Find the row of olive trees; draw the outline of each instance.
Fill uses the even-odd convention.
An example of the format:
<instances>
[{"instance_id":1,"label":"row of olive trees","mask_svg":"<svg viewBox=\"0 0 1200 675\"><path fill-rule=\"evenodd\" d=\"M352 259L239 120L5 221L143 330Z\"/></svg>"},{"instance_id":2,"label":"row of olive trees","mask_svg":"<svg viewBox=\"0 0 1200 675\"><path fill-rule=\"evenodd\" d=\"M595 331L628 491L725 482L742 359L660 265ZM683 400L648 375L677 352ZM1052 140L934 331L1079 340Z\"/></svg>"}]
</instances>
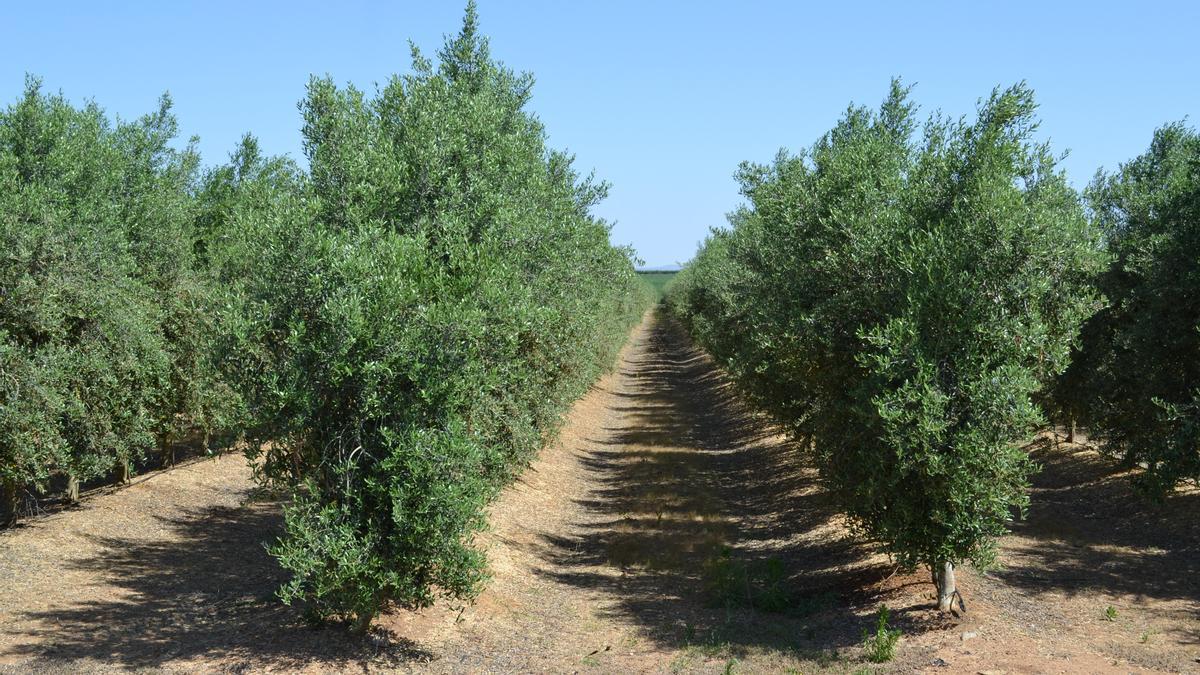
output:
<instances>
[{"instance_id":1,"label":"row of olive trees","mask_svg":"<svg viewBox=\"0 0 1200 675\"><path fill-rule=\"evenodd\" d=\"M995 539L1027 505L1028 478L1034 467L1023 447L1046 421L1043 407L1072 412L1113 452L1146 467L1145 482L1161 490L1200 476L1200 146L1194 133L1176 125L1160 131L1149 154L1094 182L1090 206L1068 185L1048 147L1033 140L1037 126L1033 95L1023 84L991 94L972 121L931 117L919 130L906 89L896 83L878 112L853 106L836 126L800 157L781 154L772 166L743 165L739 177L748 205L733 215L729 230L714 232L668 293L673 310L758 401L810 446L823 480L857 528L908 567L928 566L938 588L938 608L949 609L955 595L953 568L964 561L986 566L993 560Z\"/></svg>"},{"instance_id":2,"label":"row of olive trees","mask_svg":"<svg viewBox=\"0 0 1200 675\"><path fill-rule=\"evenodd\" d=\"M492 59L470 4L461 33L447 40L436 63L414 52L412 74L393 78L372 95L314 78L301 105L307 172L286 160L264 158L248 136L227 165L201 173L195 151L171 149L176 127L167 107L137 123L113 125L94 104L80 110L30 84L25 98L0 116L0 473L5 485L44 488L52 474L95 477L188 433L243 440L262 480L290 494L283 535L271 549L292 576L281 594L317 615L347 617L361 630L385 606L427 606L438 594L466 599L476 593L485 575L483 556L472 544L489 501L554 433L562 412L612 361L628 330L650 301L650 291L634 274L632 252L610 245L608 225L590 214L608 187L578 175L569 156L548 148L542 124L527 109L533 78L513 73Z\"/></svg>"},{"instance_id":3,"label":"row of olive trees","mask_svg":"<svg viewBox=\"0 0 1200 675\"><path fill-rule=\"evenodd\" d=\"M0 487L0 521L15 518L19 490L44 488L53 473L70 476L70 492L77 494L79 482L130 469L130 464L192 432L210 433L229 426L237 414L237 396L218 374L211 359L216 342L218 298L204 268L193 256L193 226L205 209L195 198L204 188L196 152L171 148L177 127L165 96L156 112L133 122L112 123L94 103L78 109L59 96L44 94L37 79L28 79L23 98L0 113Z\"/></svg>"},{"instance_id":4,"label":"row of olive trees","mask_svg":"<svg viewBox=\"0 0 1200 675\"><path fill-rule=\"evenodd\" d=\"M1157 129L1148 152L1121 166L1117 173L1098 176L1086 192L1098 227L1102 230L1111 262L1094 281L1107 302L1083 327L1081 343L1073 362L1049 393L1058 412L1083 424L1100 447L1136 471L1135 484L1147 495L1158 499L1182 484L1200 482L1200 134L1179 122Z\"/></svg>"}]
</instances>

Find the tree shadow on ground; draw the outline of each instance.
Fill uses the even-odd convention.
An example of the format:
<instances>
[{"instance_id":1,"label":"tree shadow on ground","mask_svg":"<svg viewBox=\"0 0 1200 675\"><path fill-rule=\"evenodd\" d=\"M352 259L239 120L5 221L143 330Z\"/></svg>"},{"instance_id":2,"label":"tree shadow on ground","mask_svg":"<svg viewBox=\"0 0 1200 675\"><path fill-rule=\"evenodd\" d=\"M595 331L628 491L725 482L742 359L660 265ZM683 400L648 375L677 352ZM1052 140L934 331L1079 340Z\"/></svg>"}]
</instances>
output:
<instances>
[{"instance_id":1,"label":"tree shadow on ground","mask_svg":"<svg viewBox=\"0 0 1200 675\"><path fill-rule=\"evenodd\" d=\"M1192 605L1192 621L1200 621L1200 502L1200 489L1183 490L1156 503L1134 493L1129 472L1121 469L1115 461L1081 445L1060 444L1056 436L1045 435L1029 448L1032 456L1043 468L1032 480L1031 505L1027 519L1013 525L1014 537L1004 542L1003 568L992 576L1031 595L1100 593L1157 601L1181 600ZM1200 629L1194 637L1200 643Z\"/></svg>"},{"instance_id":2,"label":"tree shadow on ground","mask_svg":"<svg viewBox=\"0 0 1200 675\"><path fill-rule=\"evenodd\" d=\"M363 638L350 636L343 626L310 627L303 622L298 608L283 606L274 594L285 576L263 544L275 538L282 528L278 503L252 502L240 508L217 506L190 511L179 517L158 519L169 535L154 539L95 538L99 554L67 563L67 567L91 572L110 587L100 599L88 598L66 606L23 612L18 625L35 627L16 637L5 657L27 657L22 669L57 671L84 669L89 661L131 669L158 668L199 658L207 658L205 669L211 668L213 658L226 670L265 669L293 670L315 662L328 667L351 665L393 665L430 660L431 656L407 641L380 630ZM13 635L11 627L0 630Z\"/></svg>"},{"instance_id":3,"label":"tree shadow on ground","mask_svg":"<svg viewBox=\"0 0 1200 675\"><path fill-rule=\"evenodd\" d=\"M626 361L622 374L631 387L607 392L619 398L620 425L606 427L602 436L588 440L580 451L597 487L577 500L589 514L573 536L544 536L536 551L548 564L540 572L566 584L602 592L613 616L635 620L644 636L670 649L720 644L735 654L750 649L777 650L806 658L860 644L877 605L906 592L904 579L888 579L894 571L872 548L850 537L796 443L788 441L761 416L746 407L725 376L670 319L661 315L648 335L643 360ZM894 623L910 634L941 624L927 613L913 608L896 612Z\"/></svg>"}]
</instances>

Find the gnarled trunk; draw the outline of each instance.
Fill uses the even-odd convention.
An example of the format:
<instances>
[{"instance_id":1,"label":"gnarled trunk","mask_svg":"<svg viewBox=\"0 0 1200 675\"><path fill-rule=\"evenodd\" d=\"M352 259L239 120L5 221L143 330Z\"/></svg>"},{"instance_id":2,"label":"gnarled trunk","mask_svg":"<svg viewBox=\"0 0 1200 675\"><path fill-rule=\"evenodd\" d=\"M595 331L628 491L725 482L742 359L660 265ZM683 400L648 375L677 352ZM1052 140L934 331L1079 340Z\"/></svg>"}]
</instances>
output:
<instances>
[{"instance_id":1,"label":"gnarled trunk","mask_svg":"<svg viewBox=\"0 0 1200 675\"><path fill-rule=\"evenodd\" d=\"M70 475L68 478L67 491L67 501L71 504L77 504L80 499L80 483L78 478L74 475Z\"/></svg>"},{"instance_id":2,"label":"gnarled trunk","mask_svg":"<svg viewBox=\"0 0 1200 675\"><path fill-rule=\"evenodd\" d=\"M953 563L946 561L934 565L933 570L934 581L937 589L938 610L944 612L951 610L956 592L955 576Z\"/></svg>"},{"instance_id":3,"label":"gnarled trunk","mask_svg":"<svg viewBox=\"0 0 1200 675\"><path fill-rule=\"evenodd\" d=\"M1067 442L1074 443L1076 438L1076 418L1072 415L1068 421L1068 425Z\"/></svg>"}]
</instances>

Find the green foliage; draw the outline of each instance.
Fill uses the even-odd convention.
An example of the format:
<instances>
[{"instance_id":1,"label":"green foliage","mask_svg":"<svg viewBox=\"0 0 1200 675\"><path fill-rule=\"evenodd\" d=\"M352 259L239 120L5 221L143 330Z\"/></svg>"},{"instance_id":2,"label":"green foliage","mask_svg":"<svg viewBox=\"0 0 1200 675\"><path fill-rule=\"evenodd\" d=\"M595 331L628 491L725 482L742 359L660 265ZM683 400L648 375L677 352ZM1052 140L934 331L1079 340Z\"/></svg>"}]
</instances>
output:
<instances>
[{"instance_id":1,"label":"green foliage","mask_svg":"<svg viewBox=\"0 0 1200 675\"><path fill-rule=\"evenodd\" d=\"M664 272L654 271L652 272L638 272L638 276L646 283L652 287L657 297L661 298L665 296L666 288L671 281L676 276L677 272Z\"/></svg>"},{"instance_id":2,"label":"green foliage","mask_svg":"<svg viewBox=\"0 0 1200 675\"><path fill-rule=\"evenodd\" d=\"M725 546L717 556L705 561L704 576L705 588L711 602L718 606L733 607L749 601L750 589L748 575L744 565L732 557L732 549Z\"/></svg>"},{"instance_id":3,"label":"green foliage","mask_svg":"<svg viewBox=\"0 0 1200 675\"><path fill-rule=\"evenodd\" d=\"M306 206L307 177L288 159L263 157L253 136L246 135L225 165L212 168L202 178L195 196L196 212L189 245L207 280L212 298L210 320L220 327L208 347L211 361L206 391L219 393L226 404L209 427L230 437L249 431L252 436L263 427L262 411L254 406L261 390L273 376L276 363L261 332L261 317L271 314L270 303L279 301L276 292L263 284L275 274L265 267L282 248L292 245L298 229L312 214Z\"/></svg>"},{"instance_id":4,"label":"green foliage","mask_svg":"<svg viewBox=\"0 0 1200 675\"><path fill-rule=\"evenodd\" d=\"M384 606L427 607L438 595L471 598L484 578L484 558L470 543L484 523L483 507L553 434L563 411L611 363L623 338L649 300L648 289L635 278L630 252L610 246L607 225L589 214L607 187L576 175L569 157L547 148L542 125L525 108L533 81L492 61L470 6L461 33L446 43L436 65L414 51L412 74L393 78L373 96L315 78L301 107L311 179L300 202L269 203L255 213L279 224L267 227L256 257L260 268L244 292L254 309L231 337L239 380L247 383L247 415L256 422L253 456L267 480L292 488L294 500L286 512L286 534L272 550L293 576L282 597L309 602L318 614L352 616L360 629Z\"/></svg>"},{"instance_id":5,"label":"green foliage","mask_svg":"<svg viewBox=\"0 0 1200 675\"><path fill-rule=\"evenodd\" d=\"M1108 452L1123 459L1128 466L1145 466L1137 484L1148 494L1159 496L1186 481L1200 481L1200 255L1200 134L1180 123L1158 129L1147 153L1123 165L1116 174L1098 176L1089 189L1090 200L1113 260L1098 282L1109 304L1085 325L1083 345L1076 362L1060 381L1059 405L1075 412Z\"/></svg>"},{"instance_id":6,"label":"green foliage","mask_svg":"<svg viewBox=\"0 0 1200 675\"><path fill-rule=\"evenodd\" d=\"M176 128L169 101L137 122L112 124L95 104L79 110L30 81L24 98L0 115L0 480L6 503L15 484L42 485L56 471L87 480L194 431L251 440L248 452L263 480L291 490L283 538L271 549L293 576L281 591L285 600L306 600L310 616L348 615L362 628L386 605L425 606L441 595L470 598L485 578L483 555L471 546L488 502L554 433L562 412L612 361L629 328L654 295L634 274L631 251L611 246L608 225L590 214L608 186L577 175L570 157L547 147L544 129L526 108L533 80L492 61L470 5L461 34L446 43L436 66L414 51L412 74L391 79L374 97L315 78L302 105L308 174L287 160L263 157L254 138L246 136L227 164L201 174L193 148L172 149Z\"/></svg>"},{"instance_id":7,"label":"green foliage","mask_svg":"<svg viewBox=\"0 0 1200 675\"><path fill-rule=\"evenodd\" d=\"M907 90L896 82L879 112L852 106L834 129L799 157L781 153L772 166L743 165L739 175L748 205L731 216L731 230L715 232L673 285L667 301L699 340L758 401L810 447L825 483L856 526L906 565L992 561L994 539L1026 504L1027 476L1033 467L1021 447L1043 420L1032 398L1065 367L1080 324L1097 306L1088 281L1102 263L1097 236L1048 148L1030 140L1036 128L1032 93L1023 85L996 92L980 106L975 122L931 117L919 143L912 140L916 125Z\"/></svg>"},{"instance_id":8,"label":"green foliage","mask_svg":"<svg viewBox=\"0 0 1200 675\"><path fill-rule=\"evenodd\" d=\"M112 123L95 103L76 109L61 96L44 94L37 80L29 78L23 98L0 114L0 478L41 487L53 472L68 472L82 480L104 475L120 462L135 460L188 429L208 426L227 403L213 383L208 355L214 332L207 283L194 264L189 244L198 158L191 149L177 150L169 146L177 131L167 96L157 111L134 122Z\"/></svg>"},{"instance_id":9,"label":"green foliage","mask_svg":"<svg viewBox=\"0 0 1200 675\"><path fill-rule=\"evenodd\" d=\"M885 605L878 610L876 629L874 635L864 628L863 632L864 652L868 661L875 663L885 663L894 659L896 646L902 634L901 630L889 628L888 624L890 616L890 611Z\"/></svg>"}]
</instances>

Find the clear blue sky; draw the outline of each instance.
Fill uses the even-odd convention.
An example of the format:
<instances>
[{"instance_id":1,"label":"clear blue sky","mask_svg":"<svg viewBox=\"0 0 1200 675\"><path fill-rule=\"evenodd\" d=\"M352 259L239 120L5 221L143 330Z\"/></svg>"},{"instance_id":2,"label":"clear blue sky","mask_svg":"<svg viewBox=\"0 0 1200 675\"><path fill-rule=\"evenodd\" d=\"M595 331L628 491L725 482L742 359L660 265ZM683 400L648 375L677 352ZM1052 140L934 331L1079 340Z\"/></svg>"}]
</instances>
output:
<instances>
[{"instance_id":1,"label":"clear blue sky","mask_svg":"<svg viewBox=\"0 0 1200 675\"><path fill-rule=\"evenodd\" d=\"M1057 150L1071 151L1064 166L1079 187L1101 166L1111 168L1144 150L1156 125L1200 114L1200 3L1010 2L915 3L685 2L508 2L480 0L481 23L496 56L515 69L535 72L538 82L531 108L545 121L554 146L572 150L583 170L593 169L615 187L598 214L615 221L613 239L634 245L649 266L687 260L710 226L717 226L740 200L731 175L741 160L769 161L779 147L802 148L831 127L850 101L876 105L895 74L917 85L913 96L925 112L969 113L994 86L1027 79L1041 102L1042 132ZM407 39L431 54L459 26L463 2L124 3L19 3L6 8L0 30L0 99L9 104L19 95L26 71L77 101L90 98L127 119L151 111L160 92L171 91L184 136L198 135L206 162L222 162L244 131L255 133L267 151L301 157L297 106L310 72L367 87L409 67Z\"/></svg>"}]
</instances>

